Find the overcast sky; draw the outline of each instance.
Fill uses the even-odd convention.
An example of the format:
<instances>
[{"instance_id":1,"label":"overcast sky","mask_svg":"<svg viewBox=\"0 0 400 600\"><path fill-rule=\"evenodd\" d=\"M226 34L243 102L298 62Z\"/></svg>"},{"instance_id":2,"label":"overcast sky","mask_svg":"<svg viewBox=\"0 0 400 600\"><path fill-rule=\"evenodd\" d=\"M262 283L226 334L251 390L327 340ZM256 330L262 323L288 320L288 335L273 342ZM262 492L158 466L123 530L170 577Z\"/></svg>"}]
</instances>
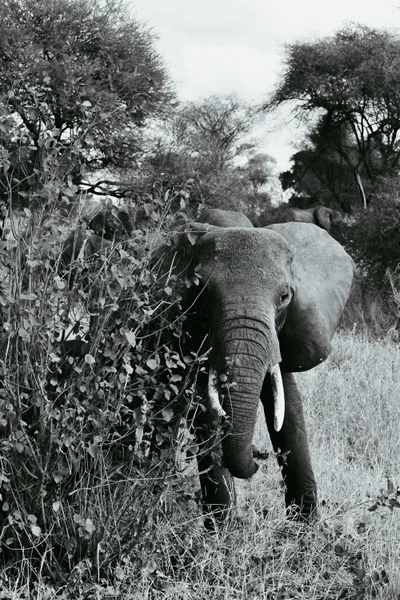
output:
<instances>
[{"instance_id":1,"label":"overcast sky","mask_svg":"<svg viewBox=\"0 0 400 600\"><path fill-rule=\"evenodd\" d=\"M309 0L187 0L129 0L138 19L147 23L159 37L158 48L177 87L178 95L183 99L196 99L213 94L226 94L234 91L246 100L259 102L267 97L276 82L280 70L284 44L333 34L347 22L355 22L374 27L400 31L400 0L361 0L334 0L328 2ZM287 118L265 123L262 147L278 160L278 166L283 169L295 149L292 143L296 141L296 127L284 125Z\"/></svg>"}]
</instances>

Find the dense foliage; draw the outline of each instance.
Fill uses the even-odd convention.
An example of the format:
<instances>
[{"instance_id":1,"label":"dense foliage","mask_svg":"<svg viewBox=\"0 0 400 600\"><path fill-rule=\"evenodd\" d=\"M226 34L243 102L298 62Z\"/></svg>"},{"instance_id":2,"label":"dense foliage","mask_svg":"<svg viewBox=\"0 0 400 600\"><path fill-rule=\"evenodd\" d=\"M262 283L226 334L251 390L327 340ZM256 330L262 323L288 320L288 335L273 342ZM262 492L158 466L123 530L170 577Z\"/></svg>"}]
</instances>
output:
<instances>
[{"instance_id":1,"label":"dense foliage","mask_svg":"<svg viewBox=\"0 0 400 600\"><path fill-rule=\"evenodd\" d=\"M342 145L346 147L348 152L352 144L351 137L346 134L346 127L339 125L333 124L328 113L318 121L317 125L313 126L305 136L300 150L292 156L292 166L290 170L281 173L280 178L283 189L293 191L290 201L294 206L305 208L320 204L338 208L346 214L351 213L359 204L359 192L357 188L357 180L348 165L345 157L342 152ZM364 182L363 190L368 197L373 186L368 182Z\"/></svg>"},{"instance_id":2,"label":"dense foliage","mask_svg":"<svg viewBox=\"0 0 400 600\"><path fill-rule=\"evenodd\" d=\"M255 107L246 103L233 94L225 96L210 96L195 102L184 103L171 115L171 119L160 127L163 136L158 133L142 164L141 178L145 175L147 185L151 184L164 189L181 189L184 184L189 186L188 206L194 217L203 206L243 211L248 214L258 214L262 206L270 204L271 196L265 185L277 180L274 171L274 159L268 155L257 152L257 143L249 135L257 117L257 112ZM131 186L138 188L138 177L133 174Z\"/></svg>"},{"instance_id":3,"label":"dense foliage","mask_svg":"<svg viewBox=\"0 0 400 600\"><path fill-rule=\"evenodd\" d=\"M158 114L165 109L172 96L165 69L155 50L152 34L130 16L118 0L43 0L5 0L0 7L0 107L2 115L1 158L8 167L0 179L1 191L10 194L15 206L41 206L46 194L44 172L50 169L55 179L68 184L73 193L91 172L106 167L131 167L140 148L140 129L149 115Z\"/></svg>"},{"instance_id":4,"label":"dense foliage","mask_svg":"<svg viewBox=\"0 0 400 600\"><path fill-rule=\"evenodd\" d=\"M192 430L193 419L205 409L195 391L195 380L203 374L204 355L186 352L181 295L197 289L196 279L160 278L150 255L165 230L174 231L180 221L195 217L203 206L240 210L250 215L274 213L267 187L274 177L274 160L259 151L248 135L255 120L255 110L234 96L206 98L194 104L170 105L173 94L151 34L130 16L117 0L4 0L0 6L0 228L0 373L0 561L9 580L27 583L27 594L44 579L57 583L79 579L75 586L81 597L112 597L112 591L100 586L112 572L116 589L124 584L125 567L131 579L149 577L150 586L163 588L163 573L185 572L196 563L192 532L188 533L188 513L201 532L201 512L197 504L198 491L190 465L200 448ZM397 40L392 35L356 28L315 44L291 46L289 77L274 101L300 99L299 110L325 110L290 172L281 177L284 185L299 194L298 204L335 203L348 212L354 208L356 174L365 179L362 188L371 201L368 211L355 213L355 221L345 232L344 242L360 266L363 288L383 292L384 306L392 327L399 293L399 202L397 190ZM102 239L95 252L76 252L74 260L66 260L62 245L73 230L82 241L94 232ZM159 120L152 135L142 133L150 117L165 116L162 133ZM374 586L365 575L355 577L352 588ZM113 194L102 207L90 194L106 195ZM376 62L380 48L383 68L379 79ZM155 541L169 537L170 546L158 548ZM357 69L368 75L363 91ZM280 583L272 574L268 581L278 592ZM97 588L84 589L84 582L97 580ZM360 93L366 98L365 111L360 113ZM377 94L386 85L387 101ZM131 167L140 156L140 169ZM172 532L165 528L176 518ZM327 577L336 577L334 565ZM356 565L356 552L348 554Z\"/></svg>"},{"instance_id":5,"label":"dense foliage","mask_svg":"<svg viewBox=\"0 0 400 600\"><path fill-rule=\"evenodd\" d=\"M369 189L379 176L396 174L400 155L399 135L400 125L400 39L394 34L357 25L351 25L338 32L335 36L309 42L300 42L288 45L286 52L286 67L279 84L266 108L272 108L290 101L297 115L316 119L317 123L307 141L303 152L295 156L295 165L291 172L293 183L300 192L304 177L309 178L309 170L347 213L356 202L365 206L369 201ZM347 191L349 176L353 179L353 201ZM334 170L333 178L328 170Z\"/></svg>"},{"instance_id":6,"label":"dense foliage","mask_svg":"<svg viewBox=\"0 0 400 600\"><path fill-rule=\"evenodd\" d=\"M400 199L397 190L390 198L387 193L381 193L381 197L373 205L367 213L360 212L357 216L357 222L348 233L350 238L349 242L350 250L359 267L365 274L368 280L369 287L375 291L381 291L383 286L386 290L390 289L388 274L399 273L400 259Z\"/></svg>"},{"instance_id":7,"label":"dense foliage","mask_svg":"<svg viewBox=\"0 0 400 600\"><path fill-rule=\"evenodd\" d=\"M60 236L64 236L68 226L61 217L38 230L28 239L22 239L3 255L0 311L2 328L0 348L1 506L1 560L4 565L22 561L26 568L39 572L41 557L46 556L44 575L61 578L79 562L88 557L94 569L106 569L116 557L126 556L144 546L150 531L148 520L155 516L147 507L166 493L182 490L177 472L184 466L188 449L196 453L194 435L190 423L196 411L202 410L195 397L193 384L204 359L200 356L184 354L179 289L190 287L191 281L179 281L172 275L161 284L156 266L151 267L144 233L136 230L126 241L104 247L101 252L89 256L82 253L67 265L60 258ZM156 243L148 238L148 248Z\"/></svg>"}]
</instances>

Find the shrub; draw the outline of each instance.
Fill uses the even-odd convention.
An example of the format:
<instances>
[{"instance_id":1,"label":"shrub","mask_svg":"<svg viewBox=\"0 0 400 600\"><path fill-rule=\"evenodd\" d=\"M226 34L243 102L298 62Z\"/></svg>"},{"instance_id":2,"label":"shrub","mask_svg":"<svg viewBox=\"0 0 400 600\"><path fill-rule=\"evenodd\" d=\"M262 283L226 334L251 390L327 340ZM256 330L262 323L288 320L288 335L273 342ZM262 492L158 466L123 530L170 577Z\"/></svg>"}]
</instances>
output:
<instances>
[{"instance_id":1,"label":"shrub","mask_svg":"<svg viewBox=\"0 0 400 600\"><path fill-rule=\"evenodd\" d=\"M352 310L356 309L371 332L375 334L381 334L396 326L399 312L399 305L396 299L398 293L400 273L399 267L400 261L400 198L393 179L382 180L381 192L372 199L369 211L357 213L355 223L344 230L342 242L357 264L358 270L358 276L354 290L353 297L349 304Z\"/></svg>"},{"instance_id":2,"label":"shrub","mask_svg":"<svg viewBox=\"0 0 400 600\"><path fill-rule=\"evenodd\" d=\"M389 290L389 281L386 275L387 271L395 272L400 262L400 197L396 195L391 197L385 194L375 200L367 212L357 214L356 222L351 228L347 244L355 260L367 277L371 288L379 290L383 287Z\"/></svg>"},{"instance_id":3,"label":"shrub","mask_svg":"<svg viewBox=\"0 0 400 600\"><path fill-rule=\"evenodd\" d=\"M83 252L69 267L74 273L74 282L60 270L61 240L66 237L67 225L55 217L49 226L33 229L33 234L8 245L3 251L1 295L0 416L1 475L0 481L2 561L10 566L25 564L27 578L43 573L58 579L84 559L100 573L123 555L138 552L149 539L156 512L162 510L162 498L172 494L184 498L182 479L175 474L182 469L187 450L195 451L194 435L188 427L196 410L194 380L204 361L200 355L185 357L180 345L183 317L180 313L180 284L173 276L161 288L149 260L152 239L140 231L133 231L130 240L112 245L99 255L85 256ZM190 280L181 284L190 287Z\"/></svg>"}]
</instances>

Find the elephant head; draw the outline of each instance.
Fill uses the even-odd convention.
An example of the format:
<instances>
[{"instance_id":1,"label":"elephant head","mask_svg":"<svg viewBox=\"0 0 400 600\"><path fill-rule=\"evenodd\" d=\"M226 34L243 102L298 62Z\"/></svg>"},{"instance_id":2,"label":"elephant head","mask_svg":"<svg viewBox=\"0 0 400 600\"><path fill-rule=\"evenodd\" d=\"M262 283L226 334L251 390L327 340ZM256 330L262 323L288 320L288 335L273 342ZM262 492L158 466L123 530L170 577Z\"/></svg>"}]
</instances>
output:
<instances>
[{"instance_id":1,"label":"elephant head","mask_svg":"<svg viewBox=\"0 0 400 600\"><path fill-rule=\"evenodd\" d=\"M286 221L305 222L312 223L329 232L331 231L332 227L338 227L344 222L341 214L339 211L320 205L319 205L308 209L290 208L287 212L287 216Z\"/></svg>"},{"instance_id":2,"label":"elephant head","mask_svg":"<svg viewBox=\"0 0 400 600\"><path fill-rule=\"evenodd\" d=\"M97 254L101 254L105 249L112 247L112 242L109 241L95 234L77 229L72 232L64 242L61 255L61 261L62 267L67 268L82 254L87 258Z\"/></svg>"},{"instance_id":3,"label":"elephant head","mask_svg":"<svg viewBox=\"0 0 400 600\"><path fill-rule=\"evenodd\" d=\"M165 246L160 255L169 274L173 271L178 275L196 273L200 278L202 287L197 300L198 304L205 303L210 319L202 324L209 333L210 402L220 413L225 412L232 427L222 441L224 462L232 475L241 478L249 478L257 469L252 453L252 440L261 391L266 380L273 387L277 413L275 419L277 428L281 427L282 413L279 365L286 371L300 371L309 369L321 363L329 355L331 341L349 293L353 274L353 262L341 246L324 231L306 223L283 223L260 229L249 227L221 227L207 224L191 223L179 233L175 257L171 256L172 251Z\"/></svg>"},{"instance_id":4,"label":"elephant head","mask_svg":"<svg viewBox=\"0 0 400 600\"><path fill-rule=\"evenodd\" d=\"M344 219L339 211L320 205L306 209L302 209L294 207L285 207L281 205L274 209L269 217L255 217L252 222L255 227L265 227L275 223L292 222L302 222L314 224L330 233L332 229L338 228L344 223Z\"/></svg>"}]
</instances>

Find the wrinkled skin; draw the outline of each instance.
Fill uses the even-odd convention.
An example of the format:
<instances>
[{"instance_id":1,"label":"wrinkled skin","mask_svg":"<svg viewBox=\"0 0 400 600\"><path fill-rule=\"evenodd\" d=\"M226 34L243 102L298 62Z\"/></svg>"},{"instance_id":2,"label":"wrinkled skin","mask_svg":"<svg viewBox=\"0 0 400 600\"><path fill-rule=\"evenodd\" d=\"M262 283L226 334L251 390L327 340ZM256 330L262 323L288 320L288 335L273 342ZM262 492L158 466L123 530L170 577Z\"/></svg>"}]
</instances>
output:
<instances>
[{"instance_id":1,"label":"wrinkled skin","mask_svg":"<svg viewBox=\"0 0 400 600\"><path fill-rule=\"evenodd\" d=\"M88 222L88 228L94 232L97 236L111 241L120 240L126 236L130 236L132 232L132 224L128 212L124 209L118 209L113 208L106 210L100 211Z\"/></svg>"},{"instance_id":2,"label":"wrinkled skin","mask_svg":"<svg viewBox=\"0 0 400 600\"><path fill-rule=\"evenodd\" d=\"M124 209L108 208L98 211L96 215L88 221L86 230L76 229L71 232L63 244L61 259L62 267L68 268L78 257L82 250L86 258L99 254L112 246L112 242L118 242L122 241L130 236L132 232L132 226L128 212Z\"/></svg>"},{"instance_id":3,"label":"wrinkled skin","mask_svg":"<svg viewBox=\"0 0 400 600\"><path fill-rule=\"evenodd\" d=\"M86 258L88 258L96 254L100 254L107 248L112 246L111 242L95 234L91 234L89 232L78 230L74 230L65 241L63 245L61 257L62 265L64 268L68 267L77 260L82 250Z\"/></svg>"},{"instance_id":4,"label":"wrinkled skin","mask_svg":"<svg viewBox=\"0 0 400 600\"><path fill-rule=\"evenodd\" d=\"M289 208L279 215L278 220L271 219L271 220L260 217L255 218L253 222L255 227L264 227L277 222L302 222L314 224L330 233L333 228L338 228L344 223L344 219L339 211L320 205L307 209L294 208Z\"/></svg>"},{"instance_id":5,"label":"wrinkled skin","mask_svg":"<svg viewBox=\"0 0 400 600\"><path fill-rule=\"evenodd\" d=\"M256 472L257 466L253 459L252 442L258 406L261 399L271 440L279 461L286 486L286 506L297 516L307 519L316 512L317 488L311 463L301 400L292 372L310 369L324 361L331 349L330 343L350 291L353 273L353 263L342 247L324 231L306 223L279 224L263 229L242 226L244 215L238 215L236 228L234 214L225 215L230 226L216 226L224 215L213 213L210 217L214 224L194 223L186 225L180 235L173 259L176 273L189 275L195 271L204 287L187 321L188 328L192 327L194 351L196 338L201 339L209 332L209 368L217 373L220 399L228 424L222 439L222 460L215 459L216 451L203 451L198 458L201 483L206 513L222 520L235 500L233 477L249 478ZM275 431L271 369L280 363L286 400L286 413L281 431ZM207 411L198 419L199 438L205 427L212 430L217 420L215 409L210 400ZM169 270L172 257L169 247L163 247L158 255L163 256L165 272ZM216 433L206 445L209 449L220 441ZM203 319L204 304L210 319ZM204 396L204 390L200 384L199 392Z\"/></svg>"},{"instance_id":6,"label":"wrinkled skin","mask_svg":"<svg viewBox=\"0 0 400 600\"><path fill-rule=\"evenodd\" d=\"M234 211L218 209L206 209L200 213L198 220L199 223L206 223L222 227L253 227L252 222L243 214Z\"/></svg>"},{"instance_id":7,"label":"wrinkled skin","mask_svg":"<svg viewBox=\"0 0 400 600\"><path fill-rule=\"evenodd\" d=\"M60 267L60 271L63 275L67 274L71 286L74 279L73 268L74 264L78 257L84 255L85 259L103 254L106 250L112 248L114 242L122 242L130 237L132 230L132 226L128 212L124 209L117 209L113 207L106 207L89 220L86 229L76 229L72 231L64 242L61 255Z\"/></svg>"}]
</instances>

